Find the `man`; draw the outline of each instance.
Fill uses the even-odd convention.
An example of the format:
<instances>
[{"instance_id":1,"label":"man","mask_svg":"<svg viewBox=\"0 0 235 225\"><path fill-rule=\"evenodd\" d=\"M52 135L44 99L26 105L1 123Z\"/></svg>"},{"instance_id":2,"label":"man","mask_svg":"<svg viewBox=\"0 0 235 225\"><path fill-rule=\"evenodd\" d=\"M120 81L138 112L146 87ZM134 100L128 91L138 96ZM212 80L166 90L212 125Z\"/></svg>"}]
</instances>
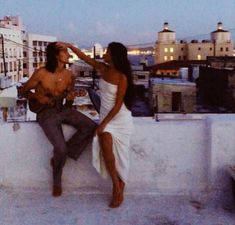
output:
<instances>
[{"instance_id":1,"label":"man","mask_svg":"<svg viewBox=\"0 0 235 225\"><path fill-rule=\"evenodd\" d=\"M51 160L51 165L53 169L53 188L52 195L55 197L60 196L62 193L61 179L63 167L65 163L67 155L76 160L89 142L93 136L96 126L95 122L81 113L75 110L71 107L76 94L74 90L74 81L71 71L67 70L65 66L70 56L66 48L57 47L56 41L48 45L46 50L47 60L45 67L39 69L34 72L30 79L26 82L24 86L19 89L19 94L28 98L29 100L29 106L31 110L37 113L37 119L45 134L53 146L54 148L54 154ZM71 125L77 128L77 131L68 142L65 141L62 129L62 123Z\"/></svg>"}]
</instances>

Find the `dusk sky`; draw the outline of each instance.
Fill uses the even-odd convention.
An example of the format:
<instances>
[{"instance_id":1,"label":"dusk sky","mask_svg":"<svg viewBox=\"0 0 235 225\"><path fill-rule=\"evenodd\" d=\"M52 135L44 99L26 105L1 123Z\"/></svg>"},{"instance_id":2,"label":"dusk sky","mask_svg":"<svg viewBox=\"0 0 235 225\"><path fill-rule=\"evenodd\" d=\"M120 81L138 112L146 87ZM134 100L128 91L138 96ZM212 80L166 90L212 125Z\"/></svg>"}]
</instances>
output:
<instances>
[{"instance_id":1,"label":"dusk sky","mask_svg":"<svg viewBox=\"0 0 235 225\"><path fill-rule=\"evenodd\" d=\"M72 42L80 46L91 46L95 43L100 43L105 46L112 41L120 41L127 45L143 43L155 43L157 32L162 30L163 23L167 21L170 25L170 29L176 31L176 35L177 39L189 37L203 39L208 39L210 32L216 30L217 22L222 21L225 30L230 30L235 39L235 0L139 0L44 0L0 0L0 18L6 15L21 15L27 32L55 36L60 40Z\"/></svg>"}]
</instances>

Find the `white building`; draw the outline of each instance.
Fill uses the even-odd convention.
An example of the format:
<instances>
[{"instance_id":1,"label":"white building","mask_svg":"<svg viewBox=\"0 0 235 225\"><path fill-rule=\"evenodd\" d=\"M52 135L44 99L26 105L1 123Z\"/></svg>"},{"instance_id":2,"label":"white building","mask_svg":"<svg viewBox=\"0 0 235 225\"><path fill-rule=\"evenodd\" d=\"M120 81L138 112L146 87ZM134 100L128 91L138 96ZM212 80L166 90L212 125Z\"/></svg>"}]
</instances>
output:
<instances>
[{"instance_id":1,"label":"white building","mask_svg":"<svg viewBox=\"0 0 235 225\"><path fill-rule=\"evenodd\" d=\"M0 20L0 34L3 39L3 42L1 38L0 57L0 76L6 77L10 77L13 82L17 82L22 79L23 76L31 76L34 70L44 65L46 58L45 50L48 43L56 41L56 37L36 34L32 34L25 32L23 24L20 16L6 16ZM5 64L3 58L3 51L4 49L4 54Z\"/></svg>"},{"instance_id":2,"label":"white building","mask_svg":"<svg viewBox=\"0 0 235 225\"><path fill-rule=\"evenodd\" d=\"M13 82L17 82L18 81L22 78L23 74L23 47L22 34L23 28L21 20L19 16L11 17L13 16L6 16L1 20L0 21L0 47L0 77L4 77L4 79L9 79Z\"/></svg>"},{"instance_id":3,"label":"white building","mask_svg":"<svg viewBox=\"0 0 235 225\"><path fill-rule=\"evenodd\" d=\"M28 76L30 77L35 70L36 69L44 65L46 61L46 48L49 43L54 42L58 39L57 38L52 36L33 34L27 33L29 34L25 34L24 39L24 46L25 44L24 51L24 66L23 64L24 71L24 75Z\"/></svg>"}]
</instances>

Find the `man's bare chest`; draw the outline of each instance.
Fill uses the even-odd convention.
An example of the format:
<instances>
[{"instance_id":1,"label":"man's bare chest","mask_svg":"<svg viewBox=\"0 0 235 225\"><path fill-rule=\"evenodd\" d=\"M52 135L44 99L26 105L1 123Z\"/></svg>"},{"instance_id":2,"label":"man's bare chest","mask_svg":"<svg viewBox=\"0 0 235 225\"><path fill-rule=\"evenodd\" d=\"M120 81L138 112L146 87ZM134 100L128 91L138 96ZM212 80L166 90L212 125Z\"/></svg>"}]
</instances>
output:
<instances>
[{"instance_id":1,"label":"man's bare chest","mask_svg":"<svg viewBox=\"0 0 235 225\"><path fill-rule=\"evenodd\" d=\"M48 92L54 95L58 95L62 93L66 90L67 90L70 83L70 81L67 76L61 75L56 75L52 74L54 75L45 76L42 80L41 78L41 88L46 92Z\"/></svg>"}]
</instances>

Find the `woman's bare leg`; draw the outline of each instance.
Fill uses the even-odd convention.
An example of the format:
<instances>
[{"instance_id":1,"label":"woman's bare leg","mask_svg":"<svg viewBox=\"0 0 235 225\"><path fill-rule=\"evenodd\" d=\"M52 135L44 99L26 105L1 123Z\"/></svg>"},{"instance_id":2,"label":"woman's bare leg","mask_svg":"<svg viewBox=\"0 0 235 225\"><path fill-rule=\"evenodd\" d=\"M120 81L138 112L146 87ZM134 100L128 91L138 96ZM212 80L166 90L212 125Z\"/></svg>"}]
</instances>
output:
<instances>
[{"instance_id":1,"label":"woman's bare leg","mask_svg":"<svg viewBox=\"0 0 235 225\"><path fill-rule=\"evenodd\" d=\"M120 179L117 172L115 164L115 158L113 153L112 144L113 144L112 140L112 136L110 133L106 132L105 132L100 135L99 136L100 148L101 146L102 153L105 163L106 168L111 177L113 185L113 197L111 202L109 206L113 208L116 207L120 206L123 200L123 196L121 188L122 185L124 187L120 181Z\"/></svg>"}]
</instances>

